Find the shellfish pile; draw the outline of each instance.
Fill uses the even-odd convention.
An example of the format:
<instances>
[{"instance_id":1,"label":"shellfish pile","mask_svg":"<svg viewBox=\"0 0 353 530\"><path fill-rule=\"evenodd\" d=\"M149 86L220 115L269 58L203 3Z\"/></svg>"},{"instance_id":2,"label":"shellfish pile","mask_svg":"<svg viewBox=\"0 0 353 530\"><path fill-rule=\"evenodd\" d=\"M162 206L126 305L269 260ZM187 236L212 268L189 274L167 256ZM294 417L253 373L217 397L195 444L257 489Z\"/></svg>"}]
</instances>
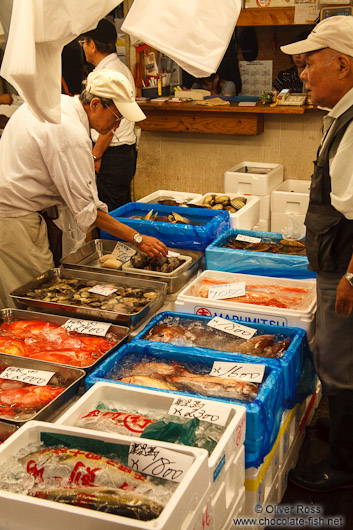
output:
<instances>
[{"instance_id":1,"label":"shellfish pile","mask_svg":"<svg viewBox=\"0 0 353 530\"><path fill-rule=\"evenodd\" d=\"M237 197L231 198L227 195L222 195L210 194L205 197L201 206L207 208L211 208L217 210L225 210L231 213L235 213L241 209L247 203L247 199L241 196Z\"/></svg>"}]
</instances>

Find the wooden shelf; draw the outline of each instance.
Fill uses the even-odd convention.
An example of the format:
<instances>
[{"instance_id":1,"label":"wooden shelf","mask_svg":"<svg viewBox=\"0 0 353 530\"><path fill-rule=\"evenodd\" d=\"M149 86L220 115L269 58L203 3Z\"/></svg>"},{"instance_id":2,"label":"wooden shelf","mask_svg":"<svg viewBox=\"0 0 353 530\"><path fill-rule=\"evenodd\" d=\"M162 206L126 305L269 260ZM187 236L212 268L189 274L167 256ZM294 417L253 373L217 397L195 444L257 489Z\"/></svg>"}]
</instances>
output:
<instances>
[{"instance_id":1,"label":"wooden shelf","mask_svg":"<svg viewBox=\"0 0 353 530\"><path fill-rule=\"evenodd\" d=\"M247 8L242 10L238 19L237 26L264 26L287 25L294 25L294 15L295 7L278 7L276 8Z\"/></svg>"}]
</instances>

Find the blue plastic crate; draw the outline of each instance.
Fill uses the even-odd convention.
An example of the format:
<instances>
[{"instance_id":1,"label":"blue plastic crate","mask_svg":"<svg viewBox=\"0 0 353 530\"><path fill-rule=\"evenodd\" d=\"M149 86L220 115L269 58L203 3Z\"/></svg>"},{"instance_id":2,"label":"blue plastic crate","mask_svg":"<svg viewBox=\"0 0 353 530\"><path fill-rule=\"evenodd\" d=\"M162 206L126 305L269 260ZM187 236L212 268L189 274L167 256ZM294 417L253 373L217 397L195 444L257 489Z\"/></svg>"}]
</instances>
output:
<instances>
[{"instance_id":1,"label":"blue plastic crate","mask_svg":"<svg viewBox=\"0 0 353 530\"><path fill-rule=\"evenodd\" d=\"M281 419L284 410L283 385L280 370L274 367L265 366L265 379L261 385L256 399L250 403L238 400L232 400L224 398L208 397L202 396L203 399L210 399L244 406L246 410L246 435L245 442L246 460L246 467L258 466L271 449L275 441L279 431ZM220 352L211 352L207 350L199 351L192 351L188 349L177 351L172 350L152 349L149 342L144 345L140 342L131 342L120 349L104 362L85 379L85 385L86 391L97 382L106 381L122 385L129 384L110 379L108 375L115 366L133 354L138 356L154 358L161 362L176 361L180 363L185 363L189 368L194 362L210 370L214 361L230 361L229 356L225 356ZM173 391L174 394L196 396L189 392ZM239 356L233 356L232 360L244 362L243 358ZM255 358L250 361L256 364L264 364ZM159 392L170 393L170 391L153 388Z\"/></svg>"},{"instance_id":2,"label":"blue plastic crate","mask_svg":"<svg viewBox=\"0 0 353 530\"><path fill-rule=\"evenodd\" d=\"M306 256L300 256L270 253L226 248L222 247L223 243L227 241L230 237L235 237L239 234L253 237L264 238L270 238L274 240L279 240L283 239L282 234L274 232L266 232L236 229L232 229L223 232L207 247L205 252L207 269L230 272L277 277L284 277L296 279L312 278L316 278L316 273L308 270L308 260Z\"/></svg>"},{"instance_id":3,"label":"blue plastic crate","mask_svg":"<svg viewBox=\"0 0 353 530\"><path fill-rule=\"evenodd\" d=\"M136 202L131 202L109 213L112 217L142 233L147 235L156 237L166 244L168 247L202 251L220 234L225 230L228 230L230 226L230 220L229 213L225 211L195 208L188 208L177 206L164 205ZM152 209L161 216L167 216L174 212L189 219L193 224L183 224L159 221L150 221L139 219L132 219L128 217L132 215L145 216ZM119 239L106 232L101 231L101 239Z\"/></svg>"},{"instance_id":4,"label":"blue plastic crate","mask_svg":"<svg viewBox=\"0 0 353 530\"><path fill-rule=\"evenodd\" d=\"M299 328L265 325L247 324L242 324L258 330L258 335L267 334L281 334L291 339L291 343L285 353L281 358L275 359L241 353L236 353L222 352L212 349L212 343L208 348L180 346L161 342L149 341L144 338L152 327L161 324L169 318L179 317L190 321L198 321L206 323L210 321L213 317L205 317L193 315L185 313L169 312L162 312L152 318L142 331L138 333L131 343L137 343L148 344L151 350L166 350L173 351L177 354L186 350L190 350L202 356L206 352L213 355L219 353L230 360L234 360L234 354L238 358L250 363L255 359L262 364L279 369L283 383L284 408L288 409L294 407L296 403L303 401L307 395L312 394L315 390L315 372L305 330Z\"/></svg>"}]
</instances>

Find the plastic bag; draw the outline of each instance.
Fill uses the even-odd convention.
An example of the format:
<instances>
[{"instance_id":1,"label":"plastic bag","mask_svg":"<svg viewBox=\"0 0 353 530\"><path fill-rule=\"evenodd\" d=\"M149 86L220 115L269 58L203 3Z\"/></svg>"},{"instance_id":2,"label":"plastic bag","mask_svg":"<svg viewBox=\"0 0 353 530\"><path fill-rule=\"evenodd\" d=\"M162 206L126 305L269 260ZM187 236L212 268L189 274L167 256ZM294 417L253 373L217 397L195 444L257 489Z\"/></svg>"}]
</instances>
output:
<instances>
[{"instance_id":1,"label":"plastic bag","mask_svg":"<svg viewBox=\"0 0 353 530\"><path fill-rule=\"evenodd\" d=\"M216 72L231 39L241 8L241 0L191 0L180 0L176 2L172 0L135 0L121 29L138 41L146 43L164 53L185 70L196 77L204 77Z\"/></svg>"}]
</instances>

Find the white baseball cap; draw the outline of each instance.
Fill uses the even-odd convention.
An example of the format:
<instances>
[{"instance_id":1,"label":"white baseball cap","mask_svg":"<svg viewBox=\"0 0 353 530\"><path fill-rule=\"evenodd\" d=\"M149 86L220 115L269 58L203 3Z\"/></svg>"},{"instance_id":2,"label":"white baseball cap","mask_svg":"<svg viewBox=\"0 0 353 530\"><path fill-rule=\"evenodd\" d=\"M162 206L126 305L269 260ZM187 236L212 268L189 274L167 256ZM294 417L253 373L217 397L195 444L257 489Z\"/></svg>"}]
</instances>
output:
<instances>
[{"instance_id":1,"label":"white baseball cap","mask_svg":"<svg viewBox=\"0 0 353 530\"><path fill-rule=\"evenodd\" d=\"M353 16L332 16L320 22L312 31L305 40L302 40L292 44L281 46L281 50L286 54L293 55L310 52L326 48L330 48L346 55L353 56Z\"/></svg>"},{"instance_id":2,"label":"white baseball cap","mask_svg":"<svg viewBox=\"0 0 353 530\"><path fill-rule=\"evenodd\" d=\"M96 96L112 99L116 107L125 119L136 122L147 118L138 105L135 100L133 87L131 85L128 79L121 73L107 69L100 69L92 72L88 75L85 90Z\"/></svg>"}]
</instances>

